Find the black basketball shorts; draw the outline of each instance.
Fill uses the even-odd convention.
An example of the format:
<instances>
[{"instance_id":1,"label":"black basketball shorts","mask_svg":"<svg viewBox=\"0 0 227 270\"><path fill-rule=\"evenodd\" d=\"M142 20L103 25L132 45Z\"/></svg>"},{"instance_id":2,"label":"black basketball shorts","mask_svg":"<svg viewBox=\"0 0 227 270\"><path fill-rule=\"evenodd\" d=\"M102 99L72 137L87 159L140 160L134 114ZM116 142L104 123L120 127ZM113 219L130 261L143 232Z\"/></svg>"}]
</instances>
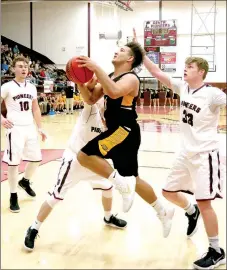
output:
<instances>
[{"instance_id":1,"label":"black basketball shorts","mask_svg":"<svg viewBox=\"0 0 227 270\"><path fill-rule=\"evenodd\" d=\"M87 143L81 150L81 151L89 156L95 155L101 157L105 159L111 159L113 162L114 168L118 171L120 175L125 176L138 176L138 151L140 146L141 140L140 128L137 123L133 128L129 128L124 126L120 126L116 128L107 130L96 137L92 140Z\"/></svg>"}]
</instances>

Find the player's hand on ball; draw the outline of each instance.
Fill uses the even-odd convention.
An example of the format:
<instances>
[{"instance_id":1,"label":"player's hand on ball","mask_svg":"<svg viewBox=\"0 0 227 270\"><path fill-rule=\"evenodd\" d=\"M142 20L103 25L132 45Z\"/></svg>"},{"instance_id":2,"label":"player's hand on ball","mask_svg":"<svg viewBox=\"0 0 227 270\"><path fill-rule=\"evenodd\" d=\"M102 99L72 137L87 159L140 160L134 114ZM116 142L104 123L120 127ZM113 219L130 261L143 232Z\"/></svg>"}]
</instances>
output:
<instances>
[{"instance_id":1,"label":"player's hand on ball","mask_svg":"<svg viewBox=\"0 0 227 270\"><path fill-rule=\"evenodd\" d=\"M9 129L13 127L13 123L5 118L3 116L1 119L1 124L4 128Z\"/></svg>"},{"instance_id":2,"label":"player's hand on ball","mask_svg":"<svg viewBox=\"0 0 227 270\"><path fill-rule=\"evenodd\" d=\"M95 62L88 57L84 56L79 56L76 61L76 62L80 63L78 65L78 67L86 67L90 70L94 72L98 66L96 63L97 62Z\"/></svg>"},{"instance_id":3,"label":"player's hand on ball","mask_svg":"<svg viewBox=\"0 0 227 270\"><path fill-rule=\"evenodd\" d=\"M86 85L89 90L93 90L97 83L97 77L94 75L90 81L86 83Z\"/></svg>"},{"instance_id":4,"label":"player's hand on ball","mask_svg":"<svg viewBox=\"0 0 227 270\"><path fill-rule=\"evenodd\" d=\"M41 136L43 142L47 139L47 135L46 134L42 129L38 129L39 133Z\"/></svg>"}]
</instances>

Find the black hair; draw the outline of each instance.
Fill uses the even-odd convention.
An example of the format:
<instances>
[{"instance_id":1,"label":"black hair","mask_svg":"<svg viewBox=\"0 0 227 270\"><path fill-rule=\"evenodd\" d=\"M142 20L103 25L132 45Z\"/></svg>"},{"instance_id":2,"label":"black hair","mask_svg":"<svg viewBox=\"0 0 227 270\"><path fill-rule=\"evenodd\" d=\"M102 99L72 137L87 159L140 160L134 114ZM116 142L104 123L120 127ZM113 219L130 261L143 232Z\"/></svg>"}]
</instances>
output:
<instances>
[{"instance_id":1,"label":"black hair","mask_svg":"<svg viewBox=\"0 0 227 270\"><path fill-rule=\"evenodd\" d=\"M143 61L144 53L144 51L142 47L139 43L135 42L130 42L125 45L125 46L129 47L132 53L132 55L134 58L134 60L132 64L132 68L135 68L141 65Z\"/></svg>"}]
</instances>

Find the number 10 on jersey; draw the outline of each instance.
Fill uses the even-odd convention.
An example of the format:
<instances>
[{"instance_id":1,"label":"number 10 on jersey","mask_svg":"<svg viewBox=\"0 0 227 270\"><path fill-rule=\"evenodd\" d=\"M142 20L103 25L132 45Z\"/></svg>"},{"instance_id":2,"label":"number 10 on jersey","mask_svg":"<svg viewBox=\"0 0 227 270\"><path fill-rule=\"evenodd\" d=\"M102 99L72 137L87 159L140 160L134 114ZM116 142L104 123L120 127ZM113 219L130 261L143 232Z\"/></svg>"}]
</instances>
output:
<instances>
[{"instance_id":1,"label":"number 10 on jersey","mask_svg":"<svg viewBox=\"0 0 227 270\"><path fill-rule=\"evenodd\" d=\"M29 109L29 102L28 101L22 102L23 101L19 102L21 111L28 111Z\"/></svg>"}]
</instances>

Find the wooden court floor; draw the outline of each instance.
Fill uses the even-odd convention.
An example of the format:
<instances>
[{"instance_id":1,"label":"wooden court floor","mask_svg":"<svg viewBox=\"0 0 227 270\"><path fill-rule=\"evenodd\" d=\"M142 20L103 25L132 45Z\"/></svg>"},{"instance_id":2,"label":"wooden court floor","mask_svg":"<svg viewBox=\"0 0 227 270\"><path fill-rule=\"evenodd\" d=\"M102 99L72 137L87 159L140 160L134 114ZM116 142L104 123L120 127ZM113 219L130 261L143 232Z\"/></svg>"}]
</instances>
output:
<instances>
[{"instance_id":1,"label":"wooden court floor","mask_svg":"<svg viewBox=\"0 0 227 270\"><path fill-rule=\"evenodd\" d=\"M65 200L58 204L41 228L36 243L36 248L31 254L23 250L23 242L26 229L31 225L49 189L55 182L60 162L56 160L39 167L32 180L37 196L35 200L28 199L23 191L19 191L19 201L21 209L20 213L11 213L8 208L9 204L9 190L7 181L1 182L1 269L8 269L134 269L192 269L192 262L207 251L208 244L204 228L201 220L198 232L190 239L186 238L187 221L183 211L177 207L175 214L171 233L167 239L163 239L160 223L151 207L143 201L140 197L136 196L133 206L129 213L125 214L121 212L121 198L116 190L114 194L113 212L128 221L128 227L124 230L119 230L105 226L103 222L103 212L101 202L101 191L92 191L88 183L82 182L69 192ZM139 154L140 176L152 185L165 205L169 204L161 196L161 190L173 162L175 153L179 146L179 109L161 108L138 108L142 134L142 142ZM41 143L42 149L64 149L72 129L78 116L78 111L72 115L59 115L43 117L43 127L50 137L46 143ZM219 219L221 247L226 248L226 191L223 200L215 200L213 204ZM226 111L222 111L220 122L220 153L223 169L226 157ZM4 151L4 131L1 131L2 149ZM219 268L226 269L226 265ZM193 203L194 198L190 197Z\"/></svg>"}]
</instances>

